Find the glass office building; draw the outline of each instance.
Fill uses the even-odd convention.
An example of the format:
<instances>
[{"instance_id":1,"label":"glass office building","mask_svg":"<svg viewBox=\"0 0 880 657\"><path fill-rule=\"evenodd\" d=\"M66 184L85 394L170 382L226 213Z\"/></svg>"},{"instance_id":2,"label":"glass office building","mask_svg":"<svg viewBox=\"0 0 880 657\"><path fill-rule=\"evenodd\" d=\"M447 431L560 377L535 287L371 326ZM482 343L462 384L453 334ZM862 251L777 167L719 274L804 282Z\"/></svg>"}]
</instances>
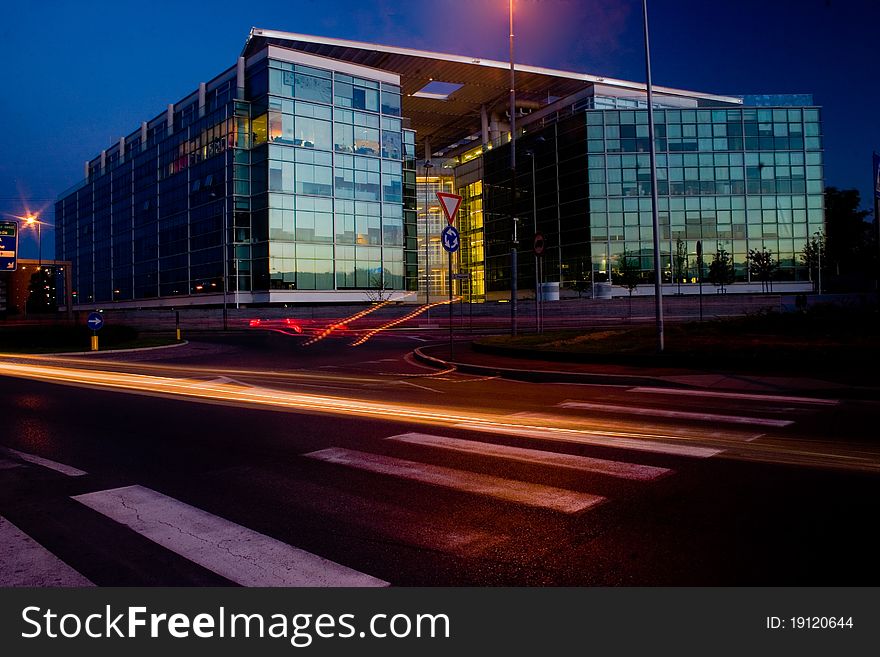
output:
<instances>
[{"instance_id":1,"label":"glass office building","mask_svg":"<svg viewBox=\"0 0 880 657\"><path fill-rule=\"evenodd\" d=\"M773 279L777 289L809 289L809 272L799 256L809 238L824 229L824 197L820 109L811 106L727 107L655 110L661 261L664 284L699 284L698 243L703 250L703 281L707 282L708 266L716 251L723 248L733 260L736 283L730 291L761 289L760 282L751 278L746 264L749 250L768 250L779 266ZM537 230L545 236L544 281L559 281L563 289L580 290L594 282L617 282L623 254L638 267L642 283L654 283L654 266L648 122L646 109L600 109L603 99L560 119L555 116L531 124L516 144L520 154L516 182L516 204L512 210L508 143L484 152L482 177L487 249L485 260L488 290L500 293L509 289L509 251L510 215L517 215L525 239L519 273L523 285L534 285L534 263L528 238ZM466 196L472 184L458 187Z\"/></svg>"},{"instance_id":2,"label":"glass office building","mask_svg":"<svg viewBox=\"0 0 880 657\"><path fill-rule=\"evenodd\" d=\"M75 305L177 303L217 303L221 296L239 303L280 303L300 301L365 300L365 291L380 289L400 298L417 286L417 263L411 253L415 247L414 133L404 128L398 75L272 46L265 46L193 93L86 164L86 178L56 202L57 253L73 262Z\"/></svg>"},{"instance_id":3,"label":"glass office building","mask_svg":"<svg viewBox=\"0 0 880 657\"><path fill-rule=\"evenodd\" d=\"M463 246L453 265L461 280L452 290L475 301L509 295L513 222L518 220L519 287L524 297L534 290L533 234L538 230L545 238L543 281L559 283L564 293L579 294L594 282L617 282L622 255L636 259L645 284L653 281L650 178L644 84L517 64L517 170L511 178L508 63L253 28L237 63L85 163L85 179L60 196L56 204L57 259L72 261L74 306L176 306L236 302L249 305L368 300L370 290L413 302L448 293L445 253L438 246L442 218L433 192L454 190L464 197L458 220ZM823 177L820 111L807 96L732 97L655 87L662 270L666 284L697 283L696 247L701 242L707 264L717 247L731 253L738 277L730 291L755 289L745 263L749 249L768 249L778 261L777 285L809 289L799 254L807 238L823 228Z\"/></svg>"}]
</instances>

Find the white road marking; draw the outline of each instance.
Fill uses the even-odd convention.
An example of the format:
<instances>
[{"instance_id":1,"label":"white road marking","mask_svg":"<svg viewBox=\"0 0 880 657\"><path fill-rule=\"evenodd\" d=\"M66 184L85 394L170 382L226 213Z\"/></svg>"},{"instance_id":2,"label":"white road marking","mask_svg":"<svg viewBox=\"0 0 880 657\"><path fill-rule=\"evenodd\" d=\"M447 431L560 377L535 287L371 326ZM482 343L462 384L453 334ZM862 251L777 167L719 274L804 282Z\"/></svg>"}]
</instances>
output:
<instances>
[{"instance_id":1,"label":"white road marking","mask_svg":"<svg viewBox=\"0 0 880 657\"><path fill-rule=\"evenodd\" d=\"M523 411L512 414L512 417L540 420L544 424L555 426L571 425L578 430L596 432L600 428L603 433L610 429L613 433L618 433L622 437L675 440L706 440L706 439L743 442L750 442L766 434L742 431L737 429L695 428L676 426L673 433L669 426L656 425L634 420L613 422L603 417L600 422L590 422L588 418L577 416L567 416Z\"/></svg>"},{"instance_id":2,"label":"white road marking","mask_svg":"<svg viewBox=\"0 0 880 657\"><path fill-rule=\"evenodd\" d=\"M446 394L445 392L434 389L427 386L422 385L409 381L398 381L397 383L411 386L419 388L426 390L435 394ZM436 380L435 378L431 380Z\"/></svg>"},{"instance_id":3,"label":"white road marking","mask_svg":"<svg viewBox=\"0 0 880 657\"><path fill-rule=\"evenodd\" d=\"M35 464L58 472L68 476L82 476L88 473L80 469L64 464L31 454L10 448L0 447L0 453L4 453L9 456Z\"/></svg>"},{"instance_id":4,"label":"white road marking","mask_svg":"<svg viewBox=\"0 0 880 657\"><path fill-rule=\"evenodd\" d=\"M65 563L5 518L0 517L0 587L76 587L95 586L92 582Z\"/></svg>"},{"instance_id":5,"label":"white road marking","mask_svg":"<svg viewBox=\"0 0 880 657\"><path fill-rule=\"evenodd\" d=\"M668 443L647 439L640 439L594 434L577 430L557 429L545 429L528 427L483 425L463 423L456 425L457 428L533 438L543 440L551 440L605 447L628 449L658 453L701 458L711 457L723 453L723 449Z\"/></svg>"},{"instance_id":6,"label":"white road marking","mask_svg":"<svg viewBox=\"0 0 880 657\"><path fill-rule=\"evenodd\" d=\"M739 393L702 390L641 387L634 387L627 391L631 392L666 395L679 395L722 398L777 402L787 402L820 405L838 405L840 400L792 396L767 395L763 394Z\"/></svg>"},{"instance_id":7,"label":"white road marking","mask_svg":"<svg viewBox=\"0 0 880 657\"><path fill-rule=\"evenodd\" d=\"M460 453L475 454L525 463L544 465L584 472L602 474L620 478L636 480L650 480L670 472L667 468L656 467L624 462L503 445L412 432L389 437L387 440L439 448Z\"/></svg>"},{"instance_id":8,"label":"white road marking","mask_svg":"<svg viewBox=\"0 0 880 657\"><path fill-rule=\"evenodd\" d=\"M74 496L75 500L128 527L152 541L242 586L276 587L289 586L369 587L384 586L388 583L244 527L145 487L131 486Z\"/></svg>"},{"instance_id":9,"label":"white road marking","mask_svg":"<svg viewBox=\"0 0 880 657\"><path fill-rule=\"evenodd\" d=\"M556 405L563 408L590 410L633 415L648 416L737 424L744 424L760 426L783 427L793 424L793 420L787 420L701 413L652 408L635 407L575 401L566 401Z\"/></svg>"},{"instance_id":10,"label":"white road marking","mask_svg":"<svg viewBox=\"0 0 880 657\"><path fill-rule=\"evenodd\" d=\"M392 457L339 448L330 448L303 455L309 458L377 473L420 482L468 493L487 496L528 506L553 510L564 513L577 513L604 501L604 497L558 488L507 479L499 477L405 460Z\"/></svg>"}]
</instances>

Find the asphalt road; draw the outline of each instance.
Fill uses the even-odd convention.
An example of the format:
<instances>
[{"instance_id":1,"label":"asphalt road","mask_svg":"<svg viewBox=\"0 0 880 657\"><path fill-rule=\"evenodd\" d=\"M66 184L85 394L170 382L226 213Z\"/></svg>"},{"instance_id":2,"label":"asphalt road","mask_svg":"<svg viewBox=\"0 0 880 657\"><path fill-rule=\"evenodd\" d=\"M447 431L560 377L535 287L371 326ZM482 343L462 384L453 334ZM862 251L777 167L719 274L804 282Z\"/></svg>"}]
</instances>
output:
<instances>
[{"instance_id":1,"label":"asphalt road","mask_svg":"<svg viewBox=\"0 0 880 657\"><path fill-rule=\"evenodd\" d=\"M305 349L300 338L276 334L201 339L179 348L101 357L5 359L0 364L0 445L0 585L291 585L868 585L880 582L874 529L880 513L880 445L874 436L879 403L701 392L687 394L613 386L534 384L432 371L412 361L407 354L424 339L417 335L380 336L359 347L333 336Z\"/></svg>"}]
</instances>

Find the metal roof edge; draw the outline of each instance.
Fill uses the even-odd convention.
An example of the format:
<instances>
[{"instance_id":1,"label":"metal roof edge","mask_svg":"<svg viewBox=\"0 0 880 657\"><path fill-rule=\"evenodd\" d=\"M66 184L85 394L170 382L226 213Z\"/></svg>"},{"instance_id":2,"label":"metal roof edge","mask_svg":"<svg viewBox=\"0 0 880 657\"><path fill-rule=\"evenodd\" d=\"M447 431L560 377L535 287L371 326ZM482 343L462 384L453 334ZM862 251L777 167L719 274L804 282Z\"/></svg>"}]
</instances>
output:
<instances>
[{"instance_id":1,"label":"metal roof edge","mask_svg":"<svg viewBox=\"0 0 880 657\"><path fill-rule=\"evenodd\" d=\"M498 69L509 69L510 63L489 59L429 51L328 37L300 34L252 27L242 52L245 53L253 38L258 37L296 41L358 49L362 49L420 58L459 63ZM577 72L553 69L515 63L515 70L523 72L607 85L640 91L646 91L646 84L642 83ZM742 98L686 90L655 85L653 88L659 93L742 105Z\"/></svg>"}]
</instances>

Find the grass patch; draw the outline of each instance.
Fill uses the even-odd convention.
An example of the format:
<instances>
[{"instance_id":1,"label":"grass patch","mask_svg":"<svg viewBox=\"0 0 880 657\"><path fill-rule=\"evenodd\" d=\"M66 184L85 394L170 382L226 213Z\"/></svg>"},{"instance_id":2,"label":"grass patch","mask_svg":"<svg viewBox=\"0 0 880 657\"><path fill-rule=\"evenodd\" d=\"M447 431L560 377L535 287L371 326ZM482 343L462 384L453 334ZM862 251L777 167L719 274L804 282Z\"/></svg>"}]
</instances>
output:
<instances>
[{"instance_id":1,"label":"grass patch","mask_svg":"<svg viewBox=\"0 0 880 657\"><path fill-rule=\"evenodd\" d=\"M58 325L29 325L0 328L0 352L13 353L32 353L39 354L89 350L92 331L84 326ZM173 336L164 336L150 335L146 337L140 337L137 330L128 326L109 325L98 331L100 351L116 349L127 349L169 345L176 342Z\"/></svg>"},{"instance_id":2,"label":"grass patch","mask_svg":"<svg viewBox=\"0 0 880 657\"><path fill-rule=\"evenodd\" d=\"M475 349L493 353L564 361L617 363L714 369L719 368L752 372L768 369L797 372L822 371L875 371L874 364L880 361L880 324L876 310L829 308L819 307L804 313L763 313L739 318L671 324L666 325L666 351L662 354L656 354L656 332L653 323L629 327L580 331L569 330L517 336L492 336L475 341Z\"/></svg>"}]
</instances>

